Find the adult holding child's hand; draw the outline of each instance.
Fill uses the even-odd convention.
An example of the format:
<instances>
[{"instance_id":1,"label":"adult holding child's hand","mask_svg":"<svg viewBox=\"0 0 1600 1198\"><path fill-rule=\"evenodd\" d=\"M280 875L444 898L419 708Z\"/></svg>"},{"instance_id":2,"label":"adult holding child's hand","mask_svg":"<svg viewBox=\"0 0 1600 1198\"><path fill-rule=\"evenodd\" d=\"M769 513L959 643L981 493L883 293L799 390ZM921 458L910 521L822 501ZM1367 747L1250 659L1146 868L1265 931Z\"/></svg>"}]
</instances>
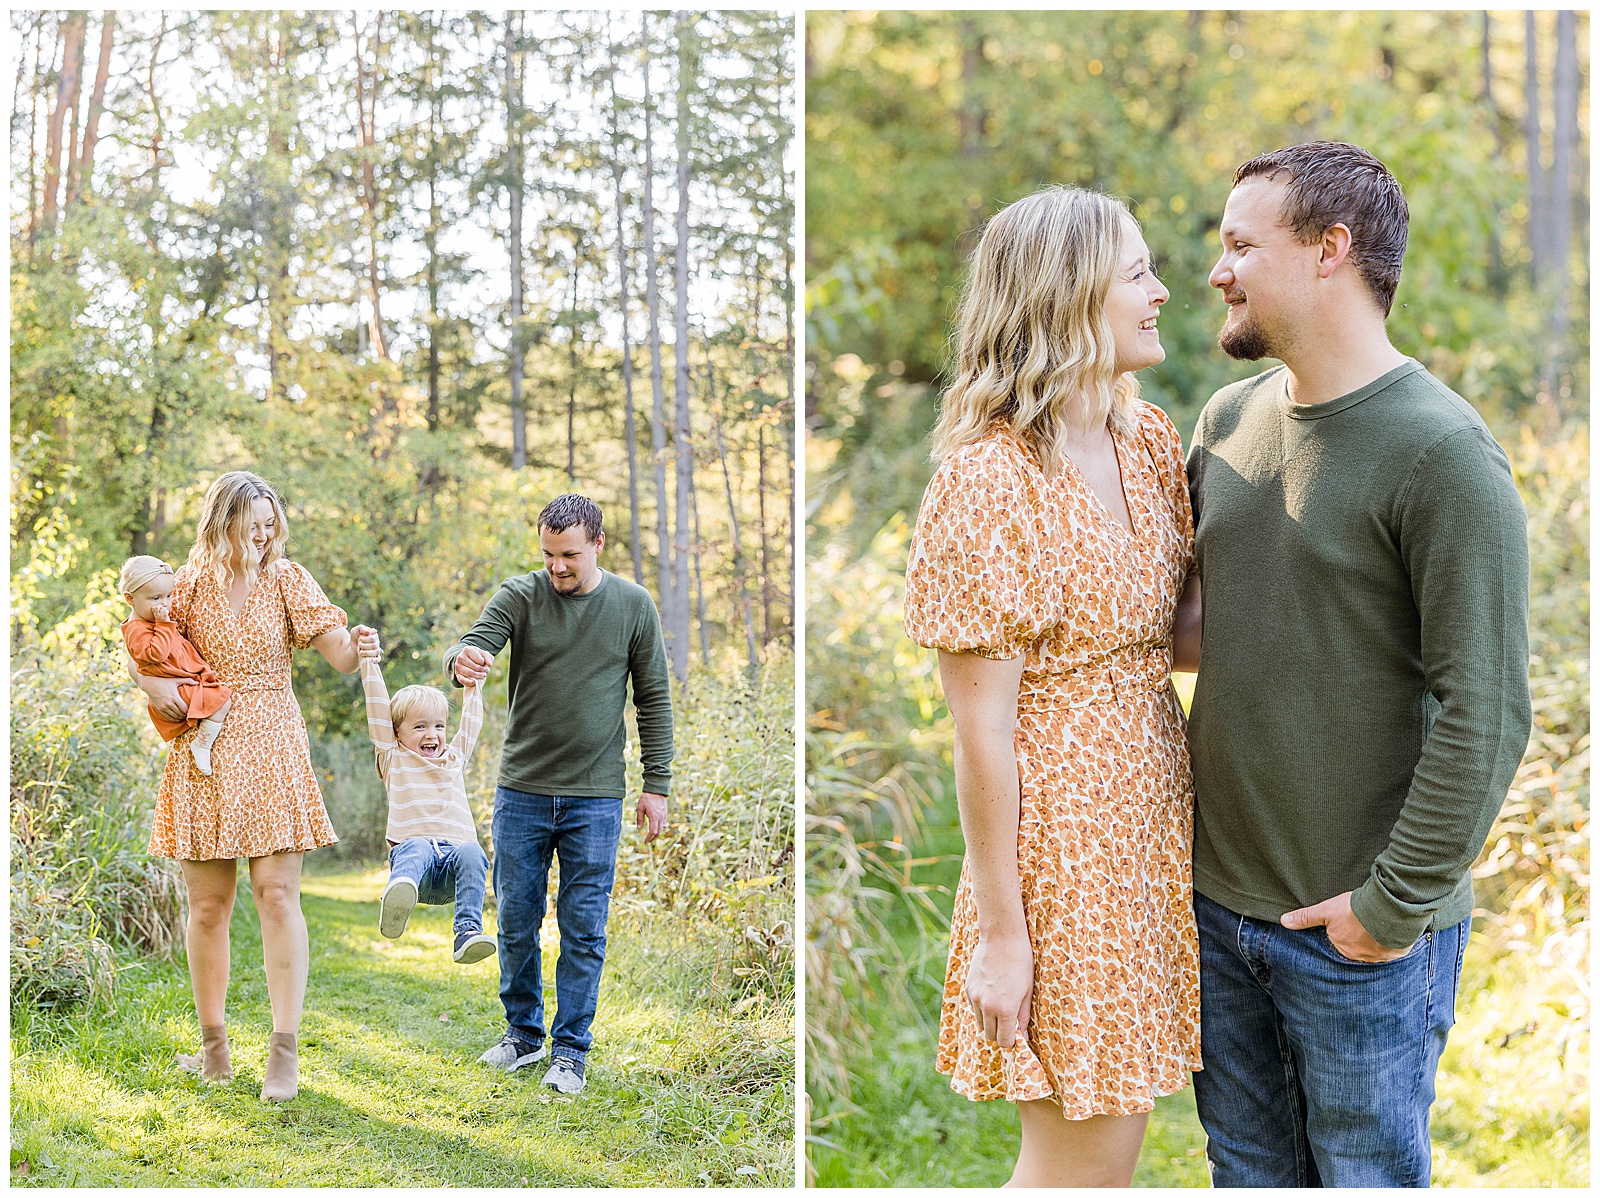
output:
<instances>
[{"instance_id":1,"label":"adult holding child's hand","mask_svg":"<svg viewBox=\"0 0 1600 1198\"><path fill-rule=\"evenodd\" d=\"M470 630L444 656L445 671L461 685L482 685L498 652L508 648L508 721L493 814L494 871L505 1034L479 1060L509 1072L550 1056L544 1083L565 1094L582 1090L606 949L606 923L623 820L625 705L630 685L636 713L643 786L634 821L649 843L665 826L673 737L670 679L658 614L647 590L598 567L604 537L600 508L581 494L557 496L538 516L538 530L544 569L505 580ZM552 859L560 860L556 910L560 933L555 1017L546 1031L540 937Z\"/></svg>"},{"instance_id":2,"label":"adult holding child's hand","mask_svg":"<svg viewBox=\"0 0 1600 1198\"><path fill-rule=\"evenodd\" d=\"M303 853L336 842L312 767L303 718L291 688L291 649L315 648L340 673L354 673L359 665L357 638L376 647L376 634L365 628L346 629L346 614L327 599L306 568L286 558L287 529L282 502L271 486L253 473L231 472L216 479L205 497L194 546L175 576L168 617L234 694L232 710L214 744L210 776L202 774L176 740L161 779L149 852L181 862L189 902L185 939L203 1047L199 1056L179 1056L179 1064L216 1083L233 1078L224 1014L230 962L229 925L236 897L236 859L246 857L262 932L264 963L273 1020L261 1098L286 1101L298 1091L297 1038L308 974L309 946L298 890ZM156 710L175 719L186 714L174 680L142 675L130 659L129 670Z\"/></svg>"}]
</instances>

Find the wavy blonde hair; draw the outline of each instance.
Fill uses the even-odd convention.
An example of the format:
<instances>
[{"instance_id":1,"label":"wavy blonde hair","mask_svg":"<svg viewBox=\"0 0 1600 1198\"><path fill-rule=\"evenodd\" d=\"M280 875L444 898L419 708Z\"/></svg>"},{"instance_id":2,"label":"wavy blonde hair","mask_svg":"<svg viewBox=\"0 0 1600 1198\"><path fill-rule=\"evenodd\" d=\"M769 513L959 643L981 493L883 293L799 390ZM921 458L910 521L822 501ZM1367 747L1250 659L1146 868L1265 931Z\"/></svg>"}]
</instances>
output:
<instances>
[{"instance_id":1,"label":"wavy blonde hair","mask_svg":"<svg viewBox=\"0 0 1600 1198\"><path fill-rule=\"evenodd\" d=\"M204 499L195 542L188 555L188 563L203 573L210 573L225 590L234 579L243 577L254 587L258 578L269 581L275 577L280 562L286 560L287 525L281 499L271 485L254 473L235 471L220 476L209 488ZM258 561L251 538L254 502L258 499L269 499L274 511L276 526L262 561Z\"/></svg>"},{"instance_id":2,"label":"wavy blonde hair","mask_svg":"<svg viewBox=\"0 0 1600 1198\"><path fill-rule=\"evenodd\" d=\"M991 217L970 260L953 331L955 376L943 399L931 442L935 461L984 436L995 420L1002 420L1032 449L1047 474L1054 474L1073 426L1085 432L1104 419L1117 433L1131 433L1136 428L1139 386L1131 373L1117 374L1114 334L1104 314L1105 297L1121 266L1124 218L1133 219L1125 204L1113 197L1075 187L1051 186L1013 203Z\"/></svg>"}]
</instances>

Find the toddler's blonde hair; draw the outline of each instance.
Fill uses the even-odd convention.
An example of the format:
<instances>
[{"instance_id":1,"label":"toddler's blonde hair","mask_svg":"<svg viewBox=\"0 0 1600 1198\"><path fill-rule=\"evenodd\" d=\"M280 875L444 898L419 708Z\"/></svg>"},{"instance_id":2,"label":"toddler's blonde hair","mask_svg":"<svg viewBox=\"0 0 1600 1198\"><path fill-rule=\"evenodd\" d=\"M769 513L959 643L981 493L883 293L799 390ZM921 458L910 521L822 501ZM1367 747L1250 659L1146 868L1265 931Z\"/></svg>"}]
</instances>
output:
<instances>
[{"instance_id":1,"label":"toddler's blonde hair","mask_svg":"<svg viewBox=\"0 0 1600 1198\"><path fill-rule=\"evenodd\" d=\"M390 715L391 725L398 729L414 709L422 708L426 714L437 714L448 717L449 701L443 691L436 687L424 685L410 685L397 692L390 700Z\"/></svg>"}]
</instances>

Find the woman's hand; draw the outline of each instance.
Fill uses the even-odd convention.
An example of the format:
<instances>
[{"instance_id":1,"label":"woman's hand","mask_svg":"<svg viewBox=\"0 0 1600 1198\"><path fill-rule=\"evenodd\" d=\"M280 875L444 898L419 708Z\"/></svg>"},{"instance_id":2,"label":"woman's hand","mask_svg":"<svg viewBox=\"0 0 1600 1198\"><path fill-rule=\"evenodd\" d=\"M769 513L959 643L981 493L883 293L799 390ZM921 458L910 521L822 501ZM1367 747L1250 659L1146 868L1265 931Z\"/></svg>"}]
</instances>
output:
<instances>
[{"instance_id":1,"label":"woman's hand","mask_svg":"<svg viewBox=\"0 0 1600 1198\"><path fill-rule=\"evenodd\" d=\"M1031 1011L1034 965L1031 944L1025 932L1020 935L986 936L981 934L970 965L964 994L981 1026L984 1038L995 1042L1002 1049L1011 1049L1020 1035L1025 1038Z\"/></svg>"},{"instance_id":2,"label":"woman's hand","mask_svg":"<svg viewBox=\"0 0 1600 1198\"><path fill-rule=\"evenodd\" d=\"M146 676L140 673L135 663L124 647L122 651L123 662L130 676L145 694L150 705L165 718L175 721L188 719L188 708L180 693L176 679Z\"/></svg>"},{"instance_id":3,"label":"woman's hand","mask_svg":"<svg viewBox=\"0 0 1600 1198\"><path fill-rule=\"evenodd\" d=\"M360 659L381 662L382 654L379 635L375 629L364 625L358 625L348 630L354 643Z\"/></svg>"}]
</instances>

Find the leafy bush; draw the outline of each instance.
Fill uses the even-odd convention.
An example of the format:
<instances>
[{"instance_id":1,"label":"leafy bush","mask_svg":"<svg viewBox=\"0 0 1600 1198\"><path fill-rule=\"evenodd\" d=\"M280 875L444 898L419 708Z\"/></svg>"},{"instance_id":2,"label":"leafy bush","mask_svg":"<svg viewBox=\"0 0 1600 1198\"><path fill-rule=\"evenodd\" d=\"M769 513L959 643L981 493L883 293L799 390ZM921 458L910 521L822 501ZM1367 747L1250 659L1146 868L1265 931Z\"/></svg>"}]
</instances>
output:
<instances>
[{"instance_id":1,"label":"leafy bush","mask_svg":"<svg viewBox=\"0 0 1600 1198\"><path fill-rule=\"evenodd\" d=\"M674 698L676 756L667 827L649 846L633 833L628 818L618 860L615 903L625 911L675 913L688 927L701 926L717 942L717 966L709 976L745 995L760 994L785 1002L793 993L794 815L794 666L791 654L774 649L754 675L731 652L709 669L696 670ZM629 795L637 795L640 784L637 761L629 761Z\"/></svg>"},{"instance_id":2,"label":"leafy bush","mask_svg":"<svg viewBox=\"0 0 1600 1198\"><path fill-rule=\"evenodd\" d=\"M11 776L11 998L47 1007L65 1007L108 993L114 984L113 945L168 958L182 941L181 879L175 864L146 854L159 759L154 751L155 734L136 706L121 666L105 655L74 654L33 646L14 655L10 694Z\"/></svg>"}]
</instances>

